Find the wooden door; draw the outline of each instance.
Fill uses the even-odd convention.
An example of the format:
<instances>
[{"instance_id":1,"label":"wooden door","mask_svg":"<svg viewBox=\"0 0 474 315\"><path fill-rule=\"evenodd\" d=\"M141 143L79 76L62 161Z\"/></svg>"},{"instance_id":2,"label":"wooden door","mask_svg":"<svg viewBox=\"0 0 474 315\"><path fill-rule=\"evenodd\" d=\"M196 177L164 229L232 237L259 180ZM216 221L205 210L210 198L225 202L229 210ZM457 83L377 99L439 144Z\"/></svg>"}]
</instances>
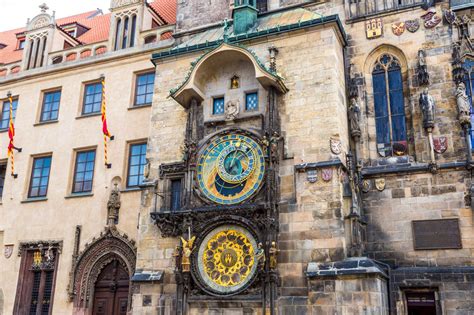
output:
<instances>
[{"instance_id":1,"label":"wooden door","mask_svg":"<svg viewBox=\"0 0 474 315\"><path fill-rule=\"evenodd\" d=\"M93 315L126 315L128 307L129 285L129 275L122 265L116 260L114 260L103 269L95 285L93 312Z\"/></svg>"}]
</instances>

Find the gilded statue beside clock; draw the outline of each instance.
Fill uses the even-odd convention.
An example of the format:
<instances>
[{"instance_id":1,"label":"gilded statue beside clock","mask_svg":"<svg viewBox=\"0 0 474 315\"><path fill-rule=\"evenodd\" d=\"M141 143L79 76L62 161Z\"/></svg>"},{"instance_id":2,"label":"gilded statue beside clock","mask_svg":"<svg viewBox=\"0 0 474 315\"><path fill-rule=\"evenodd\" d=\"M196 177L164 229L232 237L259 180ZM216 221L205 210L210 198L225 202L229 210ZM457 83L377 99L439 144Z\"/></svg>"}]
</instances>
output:
<instances>
[{"instance_id":1,"label":"gilded statue beside clock","mask_svg":"<svg viewBox=\"0 0 474 315\"><path fill-rule=\"evenodd\" d=\"M216 203L226 205L238 204L246 200L255 194L259 189L265 174L265 162L263 150L259 144L250 137L239 133L232 133L212 139L208 145L202 149L197 162L197 183L203 195L208 199Z\"/></svg>"}]
</instances>

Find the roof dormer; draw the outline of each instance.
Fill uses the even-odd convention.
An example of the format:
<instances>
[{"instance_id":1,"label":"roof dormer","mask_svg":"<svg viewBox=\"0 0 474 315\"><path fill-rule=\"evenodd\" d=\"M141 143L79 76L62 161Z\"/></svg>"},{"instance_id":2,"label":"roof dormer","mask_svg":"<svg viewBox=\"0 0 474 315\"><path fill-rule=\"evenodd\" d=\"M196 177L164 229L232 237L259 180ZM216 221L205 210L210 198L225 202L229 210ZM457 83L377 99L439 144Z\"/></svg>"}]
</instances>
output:
<instances>
[{"instance_id":1,"label":"roof dormer","mask_svg":"<svg viewBox=\"0 0 474 315\"><path fill-rule=\"evenodd\" d=\"M47 40L52 38L55 27L55 23L54 12L52 16L46 12L49 8L45 3L39 6L41 13L27 22L27 27L25 33L25 40L23 60L23 69L27 70L40 67L46 64L46 57L50 49L53 40Z\"/></svg>"}]
</instances>

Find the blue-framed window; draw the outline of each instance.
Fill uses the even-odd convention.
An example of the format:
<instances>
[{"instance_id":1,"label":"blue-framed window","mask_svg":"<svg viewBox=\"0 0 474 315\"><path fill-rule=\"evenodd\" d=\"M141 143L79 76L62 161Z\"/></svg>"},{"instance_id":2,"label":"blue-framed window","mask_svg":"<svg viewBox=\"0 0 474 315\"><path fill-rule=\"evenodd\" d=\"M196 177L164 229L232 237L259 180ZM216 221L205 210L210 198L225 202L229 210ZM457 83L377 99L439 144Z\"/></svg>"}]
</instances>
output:
<instances>
[{"instance_id":1,"label":"blue-framed window","mask_svg":"<svg viewBox=\"0 0 474 315\"><path fill-rule=\"evenodd\" d=\"M385 54L380 56L375 65L372 73L373 85L375 116L377 149L378 153L383 157L406 154L407 148L406 122L405 115L403 89L403 83L400 63L395 57L388 54Z\"/></svg>"},{"instance_id":2,"label":"blue-framed window","mask_svg":"<svg viewBox=\"0 0 474 315\"><path fill-rule=\"evenodd\" d=\"M136 83L135 96L134 106L140 106L153 104L152 103L154 88L155 73L153 72L137 75Z\"/></svg>"},{"instance_id":3,"label":"blue-framed window","mask_svg":"<svg viewBox=\"0 0 474 315\"><path fill-rule=\"evenodd\" d=\"M48 156L46 157L38 157L33 160L33 164L28 195L28 198L46 197L48 188L50 173L52 156Z\"/></svg>"},{"instance_id":4,"label":"blue-framed window","mask_svg":"<svg viewBox=\"0 0 474 315\"><path fill-rule=\"evenodd\" d=\"M59 107L60 107L61 91L59 90L57 91L48 92L44 93L42 108L40 120L41 122L54 121L58 119Z\"/></svg>"},{"instance_id":5,"label":"blue-framed window","mask_svg":"<svg viewBox=\"0 0 474 315\"><path fill-rule=\"evenodd\" d=\"M10 104L9 100L7 100L3 102L0 123L0 130L7 130L9 126L10 114ZM13 120L14 120L16 116L16 112L18 105L18 101L17 99L13 99L12 105L13 113L12 111L13 116Z\"/></svg>"},{"instance_id":6,"label":"blue-framed window","mask_svg":"<svg viewBox=\"0 0 474 315\"><path fill-rule=\"evenodd\" d=\"M140 144L131 144L130 147L128 168L127 183L127 187L136 187L143 183L144 177L144 170L146 163L146 157L147 143L142 143Z\"/></svg>"},{"instance_id":7,"label":"blue-framed window","mask_svg":"<svg viewBox=\"0 0 474 315\"><path fill-rule=\"evenodd\" d=\"M246 93L246 102L245 107L246 111L254 111L258 110L259 104L258 96L258 92L253 92L249 93Z\"/></svg>"},{"instance_id":8,"label":"blue-framed window","mask_svg":"<svg viewBox=\"0 0 474 315\"><path fill-rule=\"evenodd\" d=\"M92 114L101 112L102 100L102 82L96 82L94 83L86 84L85 86L84 93L82 113L84 115Z\"/></svg>"},{"instance_id":9,"label":"blue-framed window","mask_svg":"<svg viewBox=\"0 0 474 315\"><path fill-rule=\"evenodd\" d=\"M463 64L463 68L466 70L465 75L464 81L466 89L466 93L470 101L471 106L471 144L473 144L474 138L474 129L472 126L474 126L474 111L473 107L474 85L474 60L472 59L466 59ZM473 150L472 146L470 150Z\"/></svg>"},{"instance_id":10,"label":"blue-framed window","mask_svg":"<svg viewBox=\"0 0 474 315\"><path fill-rule=\"evenodd\" d=\"M224 102L224 97L215 97L217 98L213 98L213 106L212 111L213 115L220 115L224 114L225 109Z\"/></svg>"},{"instance_id":11,"label":"blue-framed window","mask_svg":"<svg viewBox=\"0 0 474 315\"><path fill-rule=\"evenodd\" d=\"M94 174L95 158L96 154L95 150L77 152L76 159L74 176L73 187L72 193L86 193L92 191L93 178Z\"/></svg>"}]
</instances>

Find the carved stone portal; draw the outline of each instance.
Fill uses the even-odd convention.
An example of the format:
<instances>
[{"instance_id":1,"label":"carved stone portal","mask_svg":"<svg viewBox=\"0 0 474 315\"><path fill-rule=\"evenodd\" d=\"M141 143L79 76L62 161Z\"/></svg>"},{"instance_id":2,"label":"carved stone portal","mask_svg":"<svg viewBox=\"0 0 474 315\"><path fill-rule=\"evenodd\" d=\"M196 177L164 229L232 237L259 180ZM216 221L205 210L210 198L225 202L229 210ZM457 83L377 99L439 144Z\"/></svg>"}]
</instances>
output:
<instances>
[{"instance_id":1,"label":"carved stone portal","mask_svg":"<svg viewBox=\"0 0 474 315\"><path fill-rule=\"evenodd\" d=\"M68 288L68 293L70 300L74 302L75 309L79 312L79 309L87 309L92 307L95 283L103 268L116 259L121 264L131 277L135 273L136 253L136 249L135 242L127 237L126 233L122 235L115 227L106 227L98 239L93 239L92 244L86 244L84 249L74 263Z\"/></svg>"}]
</instances>

